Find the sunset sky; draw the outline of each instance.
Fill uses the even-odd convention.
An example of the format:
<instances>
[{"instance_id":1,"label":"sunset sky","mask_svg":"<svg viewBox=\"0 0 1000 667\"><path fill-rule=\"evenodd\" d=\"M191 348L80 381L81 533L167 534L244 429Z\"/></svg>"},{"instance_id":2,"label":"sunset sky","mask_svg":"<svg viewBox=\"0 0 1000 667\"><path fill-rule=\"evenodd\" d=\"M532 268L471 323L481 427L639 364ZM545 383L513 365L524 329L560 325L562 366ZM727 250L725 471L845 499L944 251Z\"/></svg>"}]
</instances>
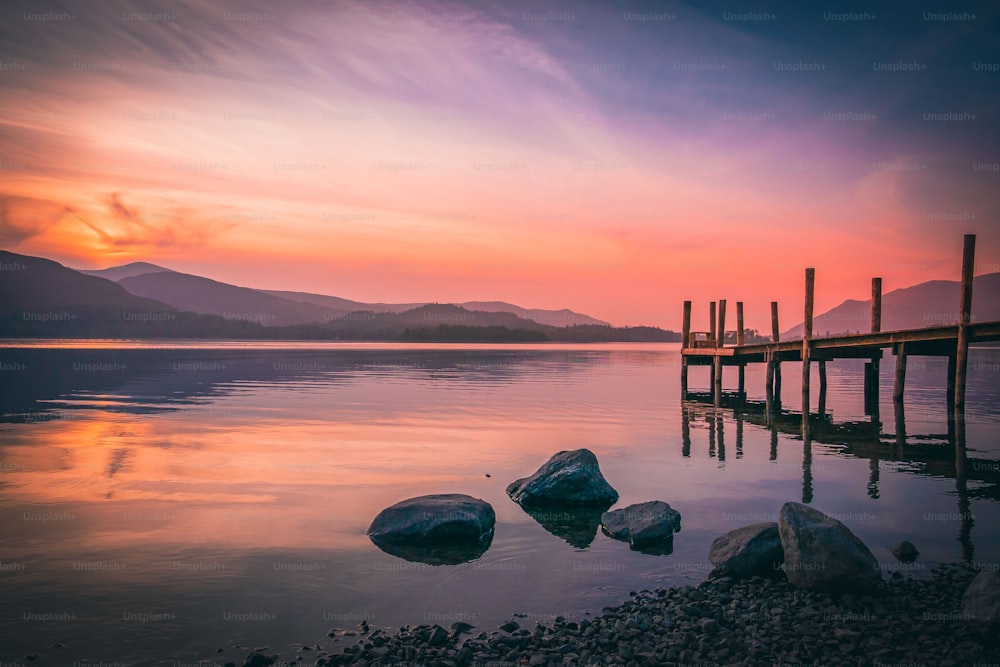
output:
<instances>
[{"instance_id":1,"label":"sunset sky","mask_svg":"<svg viewBox=\"0 0 1000 667\"><path fill-rule=\"evenodd\" d=\"M815 266L818 313L848 298L868 298L871 276L882 275L886 291L934 278L958 279L963 233L977 233L977 274L1000 271L1000 61L998 5L900 4L825 10L813 3L755 5L752 12L735 3L423 2L8 2L0 12L0 248L88 269L145 261L239 285L318 292L365 301L454 301L500 299L527 307L572 308L620 325L654 324L679 329L682 299L694 299L696 318L707 319L707 300L745 300L749 327L767 328L769 300L782 302L784 327L801 320L803 267Z\"/></svg>"}]
</instances>

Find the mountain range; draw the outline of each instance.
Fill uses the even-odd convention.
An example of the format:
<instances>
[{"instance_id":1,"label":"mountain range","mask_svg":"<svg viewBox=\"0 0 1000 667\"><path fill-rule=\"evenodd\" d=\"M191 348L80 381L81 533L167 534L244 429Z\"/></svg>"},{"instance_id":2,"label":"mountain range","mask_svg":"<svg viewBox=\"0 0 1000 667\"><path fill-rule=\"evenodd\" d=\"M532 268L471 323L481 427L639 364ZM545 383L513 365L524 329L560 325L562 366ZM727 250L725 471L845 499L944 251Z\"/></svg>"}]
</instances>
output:
<instances>
[{"instance_id":1,"label":"mountain range","mask_svg":"<svg viewBox=\"0 0 1000 667\"><path fill-rule=\"evenodd\" d=\"M909 287L894 290L882 295L881 331L887 331L922 328L957 324L960 298L960 285L959 281L933 280ZM847 300L832 309L814 317L813 324L814 336L834 335L843 333L866 332L871 331L871 299L865 300ZM1000 272L976 276L973 281L973 298L972 321L1000 321ZM801 323L780 334L783 340L801 338L803 330Z\"/></svg>"},{"instance_id":2,"label":"mountain range","mask_svg":"<svg viewBox=\"0 0 1000 667\"><path fill-rule=\"evenodd\" d=\"M587 315L568 310L528 309L500 301L475 301L458 304L422 303L366 303L334 296L303 292L250 289L141 262L100 270L74 270L47 259L0 251L0 337L141 337L354 340L522 341L539 340L574 342L619 341L680 341L679 333L650 326L617 328ZM959 282L936 280L886 293L882 300L882 331L947 325L957 321ZM871 301L849 300L814 318L814 335L819 336L870 330ZM973 321L1000 320L1000 272L974 278ZM783 341L802 337L801 323L781 333Z\"/></svg>"},{"instance_id":3,"label":"mountain range","mask_svg":"<svg viewBox=\"0 0 1000 667\"><path fill-rule=\"evenodd\" d=\"M132 294L158 300L182 310L218 315L234 320L237 316L269 326L280 326L324 322L358 311L378 313L399 313L430 304L426 302L408 303L367 303L326 295L303 292L253 289L219 282L208 278L178 272L146 262L137 262L100 270L80 270L86 274L116 281ZM453 304L471 311L514 314L521 318L541 324L559 327L579 325L610 326L607 322L566 309L557 310L529 309L499 301L471 301Z\"/></svg>"},{"instance_id":4,"label":"mountain range","mask_svg":"<svg viewBox=\"0 0 1000 667\"><path fill-rule=\"evenodd\" d=\"M142 262L98 271L77 271L48 260L0 250L0 337L139 337L351 340L482 341L677 341L680 334L652 327L616 328L588 316L567 310L533 310L499 302L470 302L466 304L368 304L326 295L292 292L269 292L232 285ZM522 316L523 312L550 321L568 321L567 326L557 326Z\"/></svg>"}]
</instances>

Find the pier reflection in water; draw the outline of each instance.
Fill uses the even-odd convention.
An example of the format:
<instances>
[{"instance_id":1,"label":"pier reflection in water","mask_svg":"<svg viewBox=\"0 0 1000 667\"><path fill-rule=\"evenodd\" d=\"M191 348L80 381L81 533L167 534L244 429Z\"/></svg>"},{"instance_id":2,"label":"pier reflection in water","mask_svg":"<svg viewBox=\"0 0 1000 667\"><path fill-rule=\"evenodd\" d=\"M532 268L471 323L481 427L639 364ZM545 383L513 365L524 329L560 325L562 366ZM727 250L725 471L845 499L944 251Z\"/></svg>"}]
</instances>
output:
<instances>
[{"instance_id":1,"label":"pier reflection in water","mask_svg":"<svg viewBox=\"0 0 1000 667\"><path fill-rule=\"evenodd\" d=\"M836 422L825 409L825 396L821 393L819 411L804 417L802 413L783 410L777 402L747 400L739 393L722 393L721 400L711 392L688 392L688 399L681 403L682 456L691 457L691 421L706 421L708 433L708 455L723 463L726 459L725 423L728 419L736 424L736 457L742 459L744 422L768 429L771 435L770 461L776 461L780 434L802 437L802 468L801 503L810 503L814 500L812 443L836 446L839 455L869 460L867 495L874 500L880 497L881 462L905 463L912 474L954 479L960 525L958 539L962 546L964 560L971 563L976 558L972 535L975 519L971 506L971 499L1000 500L1000 471L994 460L971 458L967 455L965 421L948 419L947 433L911 434L908 441L905 420L905 408L901 401L894 403L894 432L884 433L876 409L868 420ZM969 489L969 481L974 483L974 490Z\"/></svg>"}]
</instances>

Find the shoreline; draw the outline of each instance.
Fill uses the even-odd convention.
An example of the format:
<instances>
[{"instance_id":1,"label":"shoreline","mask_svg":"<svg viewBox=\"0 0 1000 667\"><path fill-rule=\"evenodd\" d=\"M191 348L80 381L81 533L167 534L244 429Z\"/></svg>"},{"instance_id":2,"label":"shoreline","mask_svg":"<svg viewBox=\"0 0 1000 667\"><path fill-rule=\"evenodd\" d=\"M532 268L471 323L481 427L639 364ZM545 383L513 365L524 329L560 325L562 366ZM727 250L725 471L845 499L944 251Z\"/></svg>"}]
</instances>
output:
<instances>
[{"instance_id":1,"label":"shoreline","mask_svg":"<svg viewBox=\"0 0 1000 667\"><path fill-rule=\"evenodd\" d=\"M518 614L495 630L455 622L450 629L435 625L406 625L391 633L362 624L358 630L331 630L332 639L305 647L294 656L254 651L241 664L256 667L271 665L373 666L384 665L467 667L502 667L566 665L698 665L702 667L733 665L794 666L849 665L985 667L1000 663L1000 642L988 642L961 608L961 597L977 570L963 563L931 567L930 577L910 578L895 570L869 595L848 594L837 597L796 589L783 577L755 577L739 580L728 577L711 577L697 585L633 592L629 600L582 619L556 618L552 624L521 627Z\"/></svg>"}]
</instances>

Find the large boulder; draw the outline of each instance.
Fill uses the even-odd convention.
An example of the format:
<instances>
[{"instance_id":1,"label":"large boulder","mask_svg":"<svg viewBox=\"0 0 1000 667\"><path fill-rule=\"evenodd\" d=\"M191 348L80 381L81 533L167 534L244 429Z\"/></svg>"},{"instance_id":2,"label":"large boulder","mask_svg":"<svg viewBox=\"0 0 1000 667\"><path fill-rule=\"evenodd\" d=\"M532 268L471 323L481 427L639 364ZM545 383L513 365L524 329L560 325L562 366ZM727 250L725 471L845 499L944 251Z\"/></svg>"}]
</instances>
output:
<instances>
[{"instance_id":1,"label":"large boulder","mask_svg":"<svg viewBox=\"0 0 1000 667\"><path fill-rule=\"evenodd\" d=\"M715 539L710 548L709 559L719 573L738 578L742 578L757 575L773 575L780 570L780 565L785 560L777 522L760 522L733 530Z\"/></svg>"},{"instance_id":2,"label":"large boulder","mask_svg":"<svg viewBox=\"0 0 1000 667\"><path fill-rule=\"evenodd\" d=\"M993 569L984 569L972 580L964 593L962 603L963 609L971 618L971 622L984 632L991 635L995 638L1000 634L1000 571Z\"/></svg>"},{"instance_id":3,"label":"large boulder","mask_svg":"<svg viewBox=\"0 0 1000 667\"><path fill-rule=\"evenodd\" d=\"M411 560L440 564L463 562L480 556L491 543L495 522L495 513L490 503L462 494L440 494L416 497L399 502L381 511L375 518L366 532L374 543L388 553Z\"/></svg>"},{"instance_id":4,"label":"large boulder","mask_svg":"<svg viewBox=\"0 0 1000 667\"><path fill-rule=\"evenodd\" d=\"M633 549L640 549L672 539L674 532L680 530L681 515L678 511L671 508L669 504L661 501L651 501L631 505L627 507L604 513L601 518L601 525L604 532L614 539L628 542Z\"/></svg>"},{"instance_id":5,"label":"large boulder","mask_svg":"<svg viewBox=\"0 0 1000 667\"><path fill-rule=\"evenodd\" d=\"M530 477L517 480L511 483L506 490L511 499L522 505L598 505L606 508L618 500L618 493L610 486L601 473L596 456L586 448L572 451L561 451L554 455Z\"/></svg>"},{"instance_id":6,"label":"large boulder","mask_svg":"<svg viewBox=\"0 0 1000 667\"><path fill-rule=\"evenodd\" d=\"M882 582L877 561L865 544L839 521L803 504L788 501L783 505L779 513L779 534L785 562L785 573L788 580L798 588L836 593L851 591L868 591Z\"/></svg>"}]
</instances>

